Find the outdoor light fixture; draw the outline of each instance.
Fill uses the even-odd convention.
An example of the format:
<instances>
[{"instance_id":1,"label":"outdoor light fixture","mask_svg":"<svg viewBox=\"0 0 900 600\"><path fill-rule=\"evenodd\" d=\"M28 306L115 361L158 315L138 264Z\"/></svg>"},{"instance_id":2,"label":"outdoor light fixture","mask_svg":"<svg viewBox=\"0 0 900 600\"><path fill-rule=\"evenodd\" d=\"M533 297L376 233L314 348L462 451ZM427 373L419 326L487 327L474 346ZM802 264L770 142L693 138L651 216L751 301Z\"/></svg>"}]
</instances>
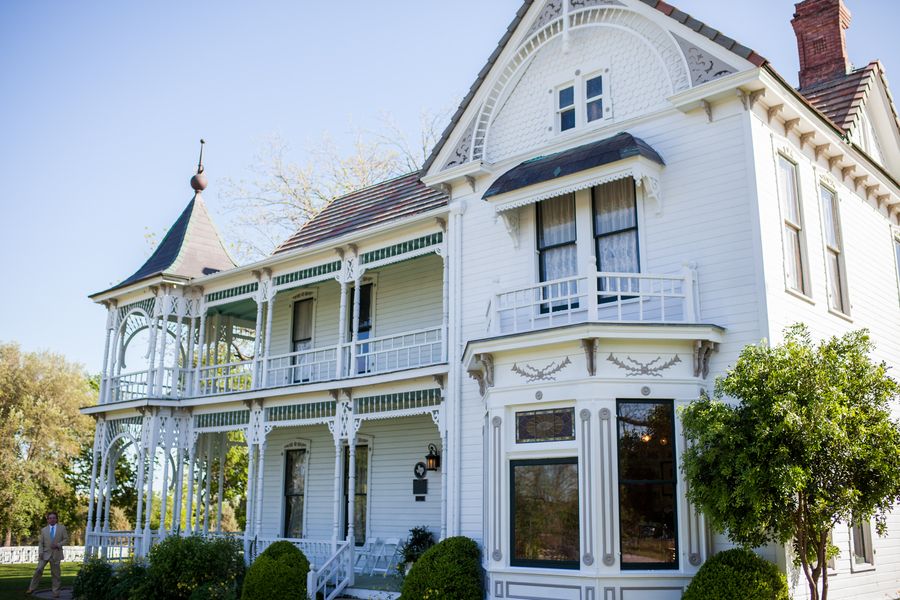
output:
<instances>
[{"instance_id":1,"label":"outdoor light fixture","mask_svg":"<svg viewBox=\"0 0 900 600\"><path fill-rule=\"evenodd\" d=\"M440 455L437 450L436 446L433 444L428 444L428 453L425 458L426 463L426 467L428 471L437 471L440 467Z\"/></svg>"}]
</instances>

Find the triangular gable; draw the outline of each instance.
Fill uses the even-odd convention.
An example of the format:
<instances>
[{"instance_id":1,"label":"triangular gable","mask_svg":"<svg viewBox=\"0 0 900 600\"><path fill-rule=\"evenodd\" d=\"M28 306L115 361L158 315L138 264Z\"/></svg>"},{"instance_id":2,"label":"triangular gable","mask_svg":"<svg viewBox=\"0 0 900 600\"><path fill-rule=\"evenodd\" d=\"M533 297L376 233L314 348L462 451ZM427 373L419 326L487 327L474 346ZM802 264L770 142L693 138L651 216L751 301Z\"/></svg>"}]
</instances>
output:
<instances>
[{"instance_id":1,"label":"triangular gable","mask_svg":"<svg viewBox=\"0 0 900 600\"><path fill-rule=\"evenodd\" d=\"M631 29L654 47L669 69L673 93L695 87L722 76L766 63L765 59L746 47L661 0L525 0L502 38L468 92L424 165L423 173L435 173L475 161L483 160L486 134L496 111L517 81L528 62L542 46L557 36L587 25L606 24ZM661 14L669 18L662 21L657 17Z\"/></svg>"}]
</instances>

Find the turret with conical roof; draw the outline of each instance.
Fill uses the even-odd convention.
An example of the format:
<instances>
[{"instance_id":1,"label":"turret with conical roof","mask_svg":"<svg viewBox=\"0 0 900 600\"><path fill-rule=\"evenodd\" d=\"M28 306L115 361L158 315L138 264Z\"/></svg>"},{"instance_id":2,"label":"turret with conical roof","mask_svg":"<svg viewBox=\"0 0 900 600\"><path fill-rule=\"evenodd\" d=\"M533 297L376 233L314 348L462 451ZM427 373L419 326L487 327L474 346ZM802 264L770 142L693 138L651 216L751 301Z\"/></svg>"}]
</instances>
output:
<instances>
[{"instance_id":1,"label":"turret with conical roof","mask_svg":"<svg viewBox=\"0 0 900 600\"><path fill-rule=\"evenodd\" d=\"M139 269L120 283L95 295L107 293L158 276L168 276L189 279L236 267L227 251L213 223L202 197L202 191L208 186L202 163L202 157L204 140L201 140L201 149L197 172L191 179L191 186L194 191L194 197L168 231L153 253Z\"/></svg>"}]
</instances>

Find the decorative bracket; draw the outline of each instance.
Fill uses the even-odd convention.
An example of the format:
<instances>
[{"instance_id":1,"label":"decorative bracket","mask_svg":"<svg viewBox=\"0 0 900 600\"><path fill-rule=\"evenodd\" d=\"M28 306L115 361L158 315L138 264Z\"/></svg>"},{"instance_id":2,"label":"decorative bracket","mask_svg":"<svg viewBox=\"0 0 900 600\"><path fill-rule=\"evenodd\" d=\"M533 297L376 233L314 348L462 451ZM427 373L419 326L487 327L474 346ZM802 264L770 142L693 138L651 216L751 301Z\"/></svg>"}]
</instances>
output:
<instances>
[{"instance_id":1,"label":"decorative bracket","mask_svg":"<svg viewBox=\"0 0 900 600\"><path fill-rule=\"evenodd\" d=\"M815 131L810 131L800 135L800 141L801 149L805 147L806 143L807 143L815 137L816 133Z\"/></svg>"},{"instance_id":2,"label":"decorative bracket","mask_svg":"<svg viewBox=\"0 0 900 600\"><path fill-rule=\"evenodd\" d=\"M515 249L519 249L519 235L520 217L518 208L508 210L499 212L497 214L502 220L505 226L506 230L512 241Z\"/></svg>"},{"instance_id":3,"label":"decorative bracket","mask_svg":"<svg viewBox=\"0 0 900 600\"><path fill-rule=\"evenodd\" d=\"M766 90L765 88L757 90L749 93L748 99L749 109L752 110L757 102L763 97L765 96Z\"/></svg>"},{"instance_id":4,"label":"decorative bracket","mask_svg":"<svg viewBox=\"0 0 900 600\"><path fill-rule=\"evenodd\" d=\"M783 126L786 137L794 128L798 126L800 122L800 117L797 118L789 119L784 122Z\"/></svg>"},{"instance_id":5,"label":"decorative bracket","mask_svg":"<svg viewBox=\"0 0 900 600\"><path fill-rule=\"evenodd\" d=\"M830 148L830 143L824 143L826 144L816 145L814 149L817 162L823 154Z\"/></svg>"},{"instance_id":6,"label":"decorative bracket","mask_svg":"<svg viewBox=\"0 0 900 600\"><path fill-rule=\"evenodd\" d=\"M494 366L492 354L482 353L474 356L476 362L480 363L481 367L469 369L468 372L469 376L477 382L479 386L479 392L483 397L488 389L494 386Z\"/></svg>"},{"instance_id":7,"label":"decorative bracket","mask_svg":"<svg viewBox=\"0 0 900 600\"><path fill-rule=\"evenodd\" d=\"M600 340L597 338L591 338L587 339L582 339L581 342L585 353L588 376L595 376L597 369L597 362L596 358L599 351Z\"/></svg>"},{"instance_id":8,"label":"decorative bracket","mask_svg":"<svg viewBox=\"0 0 900 600\"><path fill-rule=\"evenodd\" d=\"M778 104L771 106L767 109L767 121L771 124L772 119L784 109L784 104Z\"/></svg>"},{"instance_id":9,"label":"decorative bracket","mask_svg":"<svg viewBox=\"0 0 900 600\"><path fill-rule=\"evenodd\" d=\"M709 101L704 99L699 101L706 114L708 119L708 123L712 123L713 119L712 110L712 106Z\"/></svg>"},{"instance_id":10,"label":"decorative bracket","mask_svg":"<svg viewBox=\"0 0 900 600\"><path fill-rule=\"evenodd\" d=\"M694 376L698 377L707 378L709 371L709 362L712 352L718 350L718 343L707 340L696 340L694 350Z\"/></svg>"},{"instance_id":11,"label":"decorative bracket","mask_svg":"<svg viewBox=\"0 0 900 600\"><path fill-rule=\"evenodd\" d=\"M658 177L644 173L635 178L637 187L639 187L643 190L645 199L655 203L655 208L654 212L656 216L662 215L663 202L660 182Z\"/></svg>"}]
</instances>

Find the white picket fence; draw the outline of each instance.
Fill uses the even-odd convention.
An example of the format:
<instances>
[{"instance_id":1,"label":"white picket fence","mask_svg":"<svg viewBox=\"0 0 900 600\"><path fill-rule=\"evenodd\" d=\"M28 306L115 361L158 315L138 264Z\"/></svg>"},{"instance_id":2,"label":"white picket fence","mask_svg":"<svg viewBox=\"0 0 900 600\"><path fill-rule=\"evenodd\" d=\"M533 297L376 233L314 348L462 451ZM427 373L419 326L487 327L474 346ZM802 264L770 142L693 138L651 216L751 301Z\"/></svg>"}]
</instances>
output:
<instances>
[{"instance_id":1,"label":"white picket fence","mask_svg":"<svg viewBox=\"0 0 900 600\"><path fill-rule=\"evenodd\" d=\"M38 546L14 546L10 547L0 547L0 564L33 564L38 562ZM63 549L64 555L63 562L81 562L84 560L85 550L84 546L65 546Z\"/></svg>"}]
</instances>

